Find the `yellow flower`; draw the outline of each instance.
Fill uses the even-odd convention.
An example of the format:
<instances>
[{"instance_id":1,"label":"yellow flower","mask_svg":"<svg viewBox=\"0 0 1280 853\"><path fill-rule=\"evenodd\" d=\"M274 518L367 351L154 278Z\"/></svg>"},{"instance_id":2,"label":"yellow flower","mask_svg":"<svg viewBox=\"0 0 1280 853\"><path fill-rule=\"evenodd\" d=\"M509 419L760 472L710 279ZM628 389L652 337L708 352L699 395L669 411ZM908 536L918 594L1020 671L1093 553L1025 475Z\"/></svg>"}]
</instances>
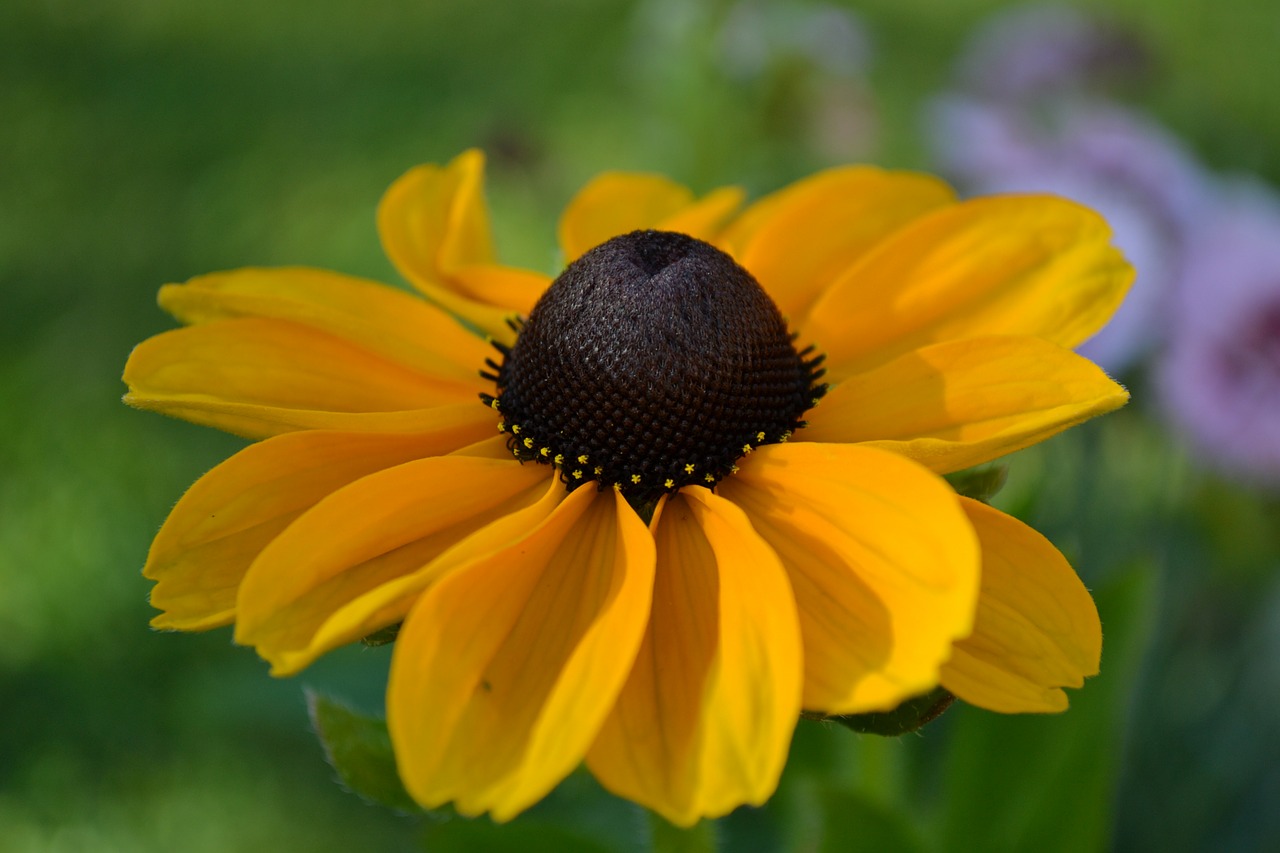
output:
<instances>
[{"instance_id":1,"label":"yellow flower","mask_svg":"<svg viewBox=\"0 0 1280 853\"><path fill-rule=\"evenodd\" d=\"M958 202L945 185L927 176L850 166L821 173L744 208L735 188L698 197L660 176L600 175L569 204L558 230L568 269L558 280L496 264L483 195L483 157L476 152L408 172L385 194L377 219L389 258L431 302L375 283L312 268L240 269L161 288L159 303L187 326L140 343L126 365L127 402L258 440L200 478L182 498L155 539L146 564L158 628L196 630L234 623L236 642L254 646L280 676L297 672L326 651L400 622L386 704L401 777L417 801L507 819L532 805L583 760L605 787L683 824L767 799L774 790L800 710L851 713L884 710L940 684L968 702L1001 712L1061 711L1070 687L1097 671L1101 634L1094 604L1071 568L1049 541L1011 517L955 494L939 476L1015 451L1125 402L1128 394L1071 349L1102 326L1132 279L1098 215L1059 198L1023 195ZM487 332L482 341L431 301Z\"/></svg>"}]
</instances>

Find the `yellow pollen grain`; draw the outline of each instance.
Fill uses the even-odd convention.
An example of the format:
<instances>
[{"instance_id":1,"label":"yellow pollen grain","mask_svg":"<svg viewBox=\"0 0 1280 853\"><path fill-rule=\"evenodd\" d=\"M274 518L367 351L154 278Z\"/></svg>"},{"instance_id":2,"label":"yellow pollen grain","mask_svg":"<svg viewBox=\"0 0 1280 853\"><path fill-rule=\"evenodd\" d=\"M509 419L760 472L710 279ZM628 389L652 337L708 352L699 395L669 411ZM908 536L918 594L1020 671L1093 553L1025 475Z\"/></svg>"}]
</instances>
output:
<instances>
[{"instance_id":1,"label":"yellow pollen grain","mask_svg":"<svg viewBox=\"0 0 1280 853\"><path fill-rule=\"evenodd\" d=\"M684 465L684 470L686 474L692 474L695 469L695 464L689 463Z\"/></svg>"},{"instance_id":2,"label":"yellow pollen grain","mask_svg":"<svg viewBox=\"0 0 1280 853\"><path fill-rule=\"evenodd\" d=\"M779 438L779 443L785 443L791 438L792 434L790 431L786 431Z\"/></svg>"},{"instance_id":3,"label":"yellow pollen grain","mask_svg":"<svg viewBox=\"0 0 1280 853\"><path fill-rule=\"evenodd\" d=\"M761 431L756 434L757 443L763 443L766 436L765 432Z\"/></svg>"},{"instance_id":4,"label":"yellow pollen grain","mask_svg":"<svg viewBox=\"0 0 1280 853\"><path fill-rule=\"evenodd\" d=\"M715 477L709 473L704 476L704 481L709 482L715 482Z\"/></svg>"},{"instance_id":5,"label":"yellow pollen grain","mask_svg":"<svg viewBox=\"0 0 1280 853\"><path fill-rule=\"evenodd\" d=\"M532 449L534 444L532 438L526 437L523 441L524 447L528 449Z\"/></svg>"},{"instance_id":6,"label":"yellow pollen grain","mask_svg":"<svg viewBox=\"0 0 1280 853\"><path fill-rule=\"evenodd\" d=\"M495 410L499 410L499 400L495 397L490 404L491 408Z\"/></svg>"},{"instance_id":7,"label":"yellow pollen grain","mask_svg":"<svg viewBox=\"0 0 1280 853\"><path fill-rule=\"evenodd\" d=\"M512 426L512 430L513 434L518 434L521 430L520 425L516 424Z\"/></svg>"},{"instance_id":8,"label":"yellow pollen grain","mask_svg":"<svg viewBox=\"0 0 1280 853\"><path fill-rule=\"evenodd\" d=\"M583 472L580 470L574 470L571 475L576 479L581 479L583 476Z\"/></svg>"},{"instance_id":9,"label":"yellow pollen grain","mask_svg":"<svg viewBox=\"0 0 1280 853\"><path fill-rule=\"evenodd\" d=\"M641 476L637 474L632 474L630 479L633 484L639 484L641 481Z\"/></svg>"},{"instance_id":10,"label":"yellow pollen grain","mask_svg":"<svg viewBox=\"0 0 1280 853\"><path fill-rule=\"evenodd\" d=\"M602 466L596 466L593 470L594 475L598 476L602 474L603 470Z\"/></svg>"},{"instance_id":11,"label":"yellow pollen grain","mask_svg":"<svg viewBox=\"0 0 1280 853\"><path fill-rule=\"evenodd\" d=\"M613 489L617 492L621 492L621 484L617 483L613 483L612 485Z\"/></svg>"},{"instance_id":12,"label":"yellow pollen grain","mask_svg":"<svg viewBox=\"0 0 1280 853\"><path fill-rule=\"evenodd\" d=\"M734 474L738 473L739 469L740 468L736 465L732 465L729 473Z\"/></svg>"},{"instance_id":13,"label":"yellow pollen grain","mask_svg":"<svg viewBox=\"0 0 1280 853\"><path fill-rule=\"evenodd\" d=\"M499 421L497 425L498 432L506 432L506 425L505 421Z\"/></svg>"},{"instance_id":14,"label":"yellow pollen grain","mask_svg":"<svg viewBox=\"0 0 1280 853\"><path fill-rule=\"evenodd\" d=\"M750 454L753 450L752 444L744 444L742 448L742 454Z\"/></svg>"},{"instance_id":15,"label":"yellow pollen grain","mask_svg":"<svg viewBox=\"0 0 1280 853\"><path fill-rule=\"evenodd\" d=\"M563 464L564 460L563 454L557 454L553 460L554 464L558 466Z\"/></svg>"},{"instance_id":16,"label":"yellow pollen grain","mask_svg":"<svg viewBox=\"0 0 1280 853\"><path fill-rule=\"evenodd\" d=\"M674 483L673 479L669 478L664 481L664 487L669 489L674 487Z\"/></svg>"},{"instance_id":17,"label":"yellow pollen grain","mask_svg":"<svg viewBox=\"0 0 1280 853\"><path fill-rule=\"evenodd\" d=\"M541 456L546 457L550 457L550 452L549 448L544 447L539 450Z\"/></svg>"},{"instance_id":18,"label":"yellow pollen grain","mask_svg":"<svg viewBox=\"0 0 1280 853\"><path fill-rule=\"evenodd\" d=\"M586 465L588 461L588 454L582 454L577 457L577 462L582 465Z\"/></svg>"}]
</instances>

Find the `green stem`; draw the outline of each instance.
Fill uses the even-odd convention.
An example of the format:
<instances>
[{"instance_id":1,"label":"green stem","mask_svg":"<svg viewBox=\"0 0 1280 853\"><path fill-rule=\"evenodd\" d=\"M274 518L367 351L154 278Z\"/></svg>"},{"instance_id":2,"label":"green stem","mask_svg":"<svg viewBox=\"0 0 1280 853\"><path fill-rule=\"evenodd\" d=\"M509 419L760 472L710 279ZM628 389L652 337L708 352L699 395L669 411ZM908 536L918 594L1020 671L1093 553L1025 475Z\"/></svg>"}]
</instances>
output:
<instances>
[{"instance_id":1,"label":"green stem","mask_svg":"<svg viewBox=\"0 0 1280 853\"><path fill-rule=\"evenodd\" d=\"M703 820L688 829L675 826L656 813L650 812L651 846L653 853L714 853L717 849L718 827L713 821Z\"/></svg>"}]
</instances>

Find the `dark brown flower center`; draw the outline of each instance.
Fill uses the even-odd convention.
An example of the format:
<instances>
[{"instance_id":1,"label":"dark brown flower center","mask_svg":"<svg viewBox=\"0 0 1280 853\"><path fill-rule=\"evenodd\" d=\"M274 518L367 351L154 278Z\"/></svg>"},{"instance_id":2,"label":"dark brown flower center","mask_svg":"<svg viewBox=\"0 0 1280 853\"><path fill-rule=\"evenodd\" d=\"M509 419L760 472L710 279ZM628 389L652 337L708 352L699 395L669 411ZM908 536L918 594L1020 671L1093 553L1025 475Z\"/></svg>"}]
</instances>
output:
<instances>
[{"instance_id":1,"label":"dark brown flower center","mask_svg":"<svg viewBox=\"0 0 1280 853\"><path fill-rule=\"evenodd\" d=\"M736 460L764 444L784 441L803 425L802 416L826 389L819 382L821 357L796 350L778 309L752 276L724 252L681 233L638 231L609 240L573 262L549 288L520 327L516 343L487 376L497 384L497 395L481 397L500 412L511 450L519 459L556 465L570 490L589 481L617 487L637 507L689 484L711 486L736 469Z\"/></svg>"}]
</instances>

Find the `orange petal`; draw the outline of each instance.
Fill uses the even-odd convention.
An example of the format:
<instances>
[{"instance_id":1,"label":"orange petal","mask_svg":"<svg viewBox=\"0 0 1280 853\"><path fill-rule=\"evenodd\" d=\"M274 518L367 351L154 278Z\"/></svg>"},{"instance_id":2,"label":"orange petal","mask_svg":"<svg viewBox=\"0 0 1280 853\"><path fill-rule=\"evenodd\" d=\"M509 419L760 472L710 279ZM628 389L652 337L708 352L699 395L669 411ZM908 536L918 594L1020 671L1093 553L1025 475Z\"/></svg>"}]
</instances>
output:
<instances>
[{"instance_id":1,"label":"orange petal","mask_svg":"<svg viewBox=\"0 0 1280 853\"><path fill-rule=\"evenodd\" d=\"M428 591L409 616L396 644L388 693L388 722L402 779L413 797L428 808L453 800L464 815L489 811L497 821L507 820L543 796L581 761L631 668L648 616L653 580L654 548L651 536L633 510L615 492L581 488L568 495L556 511L511 546L458 569Z\"/></svg>"},{"instance_id":2,"label":"orange petal","mask_svg":"<svg viewBox=\"0 0 1280 853\"><path fill-rule=\"evenodd\" d=\"M772 296L785 316L802 320L815 299L886 236L925 212L954 202L954 192L938 178L904 172L887 172L864 165L826 170L794 184L752 206L729 236L736 257Z\"/></svg>"},{"instance_id":3,"label":"orange petal","mask_svg":"<svg viewBox=\"0 0 1280 853\"><path fill-rule=\"evenodd\" d=\"M558 230L560 244L567 263L611 238L639 229L656 228L681 232L703 240L712 240L723 221L727 219L741 202L742 193L734 188L721 188L696 201L689 189L663 176L651 174L608 172L595 177L572 199L562 215Z\"/></svg>"},{"instance_id":4,"label":"orange petal","mask_svg":"<svg viewBox=\"0 0 1280 853\"><path fill-rule=\"evenodd\" d=\"M492 433L492 415L478 406L467 405L441 408L430 432L403 434L360 434L320 431L297 432L274 437L245 448L198 479L175 506L153 542L143 574L157 582L151 594L151 604L162 612L151 621L154 628L200 630L230 623L235 615L235 596L245 572L264 547L302 513L330 493L363 476L418 458L443 454L485 438Z\"/></svg>"},{"instance_id":5,"label":"orange petal","mask_svg":"<svg viewBox=\"0 0 1280 853\"><path fill-rule=\"evenodd\" d=\"M651 619L636 663L615 708L588 755L588 766L607 789L655 810L674 823L688 826L702 817L720 816L743 804L762 804L775 789L799 711L803 667L799 628L790 586L778 558L753 530L741 510L705 489L691 486L667 501L654 520L657 566Z\"/></svg>"},{"instance_id":6,"label":"orange petal","mask_svg":"<svg viewBox=\"0 0 1280 853\"><path fill-rule=\"evenodd\" d=\"M902 700L937 686L939 669L950 653L952 642L971 631L979 581L979 555L976 536L947 483L910 460L885 451L860 446L802 443L764 446L741 462L741 471L718 484L719 493L742 508L755 530L774 549L788 573L799 610L805 661L804 705L808 709L833 713L852 713L890 709Z\"/></svg>"},{"instance_id":7,"label":"orange petal","mask_svg":"<svg viewBox=\"0 0 1280 853\"><path fill-rule=\"evenodd\" d=\"M851 268L816 301L800 331L826 353L831 376L837 381L930 343L988 335L1024 335L1041 337L1070 349L1084 341L1109 319L1132 282L1133 269L1110 243L1111 231L1099 215L1078 204L1050 196L997 196L972 200L935 210L896 232Z\"/></svg>"},{"instance_id":8,"label":"orange petal","mask_svg":"<svg viewBox=\"0 0 1280 853\"><path fill-rule=\"evenodd\" d=\"M482 380L430 375L313 328L271 319L248 317L211 322L159 334L136 346L125 367L124 380L130 388L126 403L257 438L302 427L355 429L349 418L325 418L323 414L386 413L475 401Z\"/></svg>"},{"instance_id":9,"label":"orange petal","mask_svg":"<svg viewBox=\"0 0 1280 853\"><path fill-rule=\"evenodd\" d=\"M973 635L956 643L952 658L942 669L942 684L963 700L988 709L1006 713L1063 711L1069 703L1062 687L1080 687L1085 677L1098 673L1102 641L1100 621L1093 600L1065 558L1047 539L1023 523L977 501L962 498L962 504L977 533L982 547L982 583Z\"/></svg>"},{"instance_id":10,"label":"orange petal","mask_svg":"<svg viewBox=\"0 0 1280 853\"><path fill-rule=\"evenodd\" d=\"M534 505L549 490L550 467L470 456L454 455L416 460L366 476L334 492L297 518L260 553L243 579L237 600L236 642L252 646L273 665L273 674L286 675L300 670L324 652L401 620L417 596L449 567L449 560L435 560L479 529ZM563 488L555 482L552 493L557 503Z\"/></svg>"},{"instance_id":11,"label":"orange petal","mask_svg":"<svg viewBox=\"0 0 1280 853\"><path fill-rule=\"evenodd\" d=\"M796 433L796 440L845 443L864 442L907 456L942 474L976 465L1029 446L1096 415L1116 409L1128 401L1128 393L1090 361L1042 339L1026 337L984 337L930 345L842 382L824 397L819 406L807 414L808 426Z\"/></svg>"},{"instance_id":12,"label":"orange petal","mask_svg":"<svg viewBox=\"0 0 1280 853\"><path fill-rule=\"evenodd\" d=\"M242 317L260 317L286 321L321 331L425 374L471 384L485 359L494 355L491 347L448 315L414 295L374 282L313 268L246 268L196 277L184 284L165 285L159 292L159 305L183 322L193 324Z\"/></svg>"},{"instance_id":13,"label":"orange petal","mask_svg":"<svg viewBox=\"0 0 1280 853\"><path fill-rule=\"evenodd\" d=\"M532 273L503 268L495 263L489 219L484 197L484 155L475 149L464 152L443 167L431 163L414 168L397 180L385 193L378 208L378 228L385 252L405 279L446 309L462 317L493 336L508 340L507 318L523 310L539 277ZM493 268L481 273L476 268Z\"/></svg>"}]
</instances>

